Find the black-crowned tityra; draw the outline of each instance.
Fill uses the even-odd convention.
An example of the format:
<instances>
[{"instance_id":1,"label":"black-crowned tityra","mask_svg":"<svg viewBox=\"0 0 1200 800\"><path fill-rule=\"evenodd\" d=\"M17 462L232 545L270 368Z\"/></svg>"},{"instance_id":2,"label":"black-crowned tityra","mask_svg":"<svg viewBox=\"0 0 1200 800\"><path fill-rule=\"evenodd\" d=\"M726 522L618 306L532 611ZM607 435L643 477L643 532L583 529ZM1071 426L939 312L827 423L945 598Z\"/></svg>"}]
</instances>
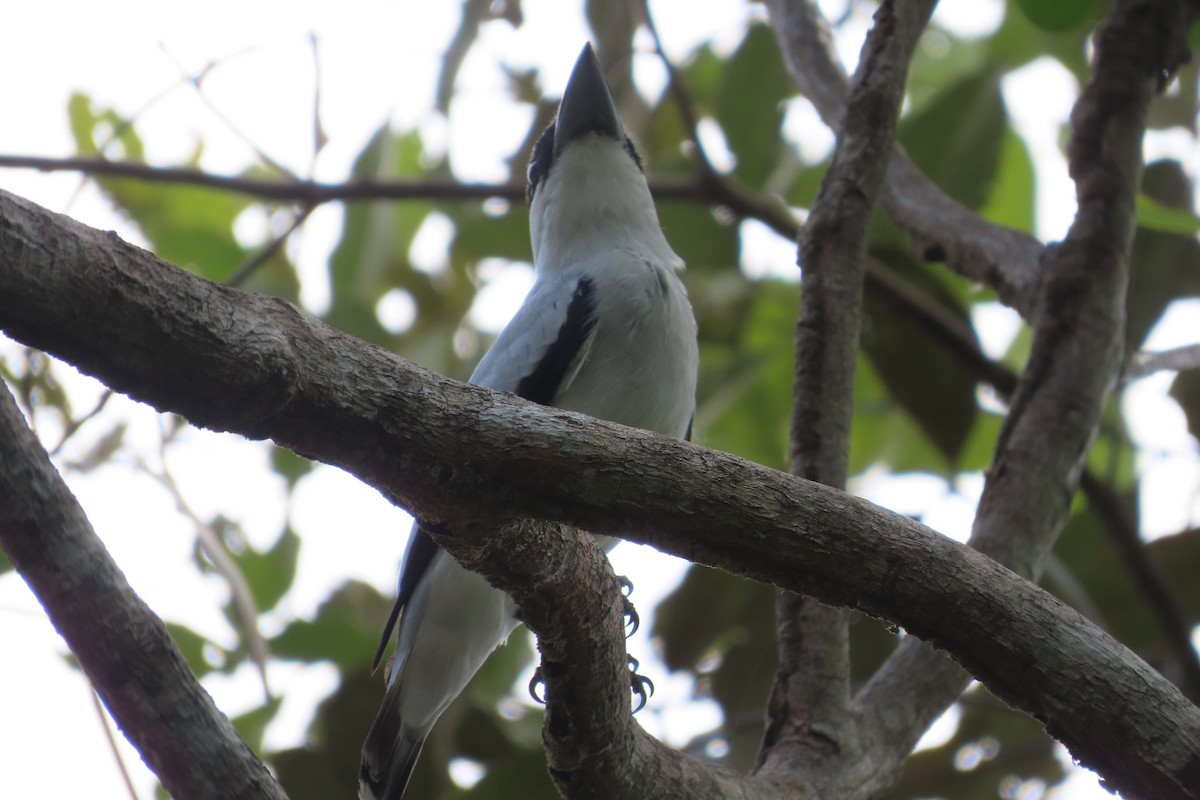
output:
<instances>
[{"instance_id":1,"label":"black-crowned tityra","mask_svg":"<svg viewBox=\"0 0 1200 800\"><path fill-rule=\"evenodd\" d=\"M535 282L522 306L480 362L471 379L474 384L513 392L529 400L684 439L689 436L694 410L698 360L696 322L678 273L684 266L663 235L636 149L626 134L600 64L590 45L586 45L574 66L556 117L537 143L527 172ZM386 696L364 744L359 790L362 800L395 800L402 795L422 745L435 722L491 653L517 626L515 601L443 553L424 530L415 524L402 565L396 606L384 634L381 652L398 617L397 648L389 669Z\"/></svg>"}]
</instances>

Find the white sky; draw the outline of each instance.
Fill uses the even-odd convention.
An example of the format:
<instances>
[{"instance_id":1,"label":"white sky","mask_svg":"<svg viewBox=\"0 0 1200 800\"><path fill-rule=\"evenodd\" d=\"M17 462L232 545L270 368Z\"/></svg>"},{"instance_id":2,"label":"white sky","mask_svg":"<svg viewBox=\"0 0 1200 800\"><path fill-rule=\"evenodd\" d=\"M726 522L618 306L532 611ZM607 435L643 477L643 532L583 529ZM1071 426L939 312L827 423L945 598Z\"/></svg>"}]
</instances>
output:
<instances>
[{"instance_id":1,"label":"white sky","mask_svg":"<svg viewBox=\"0 0 1200 800\"><path fill-rule=\"evenodd\" d=\"M0 31L1 153L69 156L73 150L66 124L67 98L76 89L137 118L152 163L178 163L203 139L203 169L233 174L253 157L243 137L299 173L337 182L380 122L443 132L457 176L492 181L529 124L509 106L495 65L538 66L547 87L561 87L585 36L578 1L524 0L526 23L520 30L490 24L464 66L449 121L429 113L441 53L457 22L458 4L353 0L343 3L217 0L202 7L152 0L115 0L109 3L54 1L10 4ZM305 539L296 585L281 612L309 615L331 588L352 577L392 592L407 523L379 495L338 470L319 467L296 492L289 510L281 483L268 472L263 445L190 430L170 453L169 469L201 517L219 510L241 522L255 546L269 546L287 513ZM64 646L21 581L13 574L0 579L0 616L7 652L0 680L0 797L64 796L127 798L84 683L63 661ZM136 591L158 612L226 643L234 635L218 610L226 589L191 568L193 529L163 489L132 464L117 463L68 480ZM1133 431L1148 446L1147 530L1170 532L1199 517L1197 451L1173 402L1163 400L1165 377L1145 381L1126 405L1148 409ZM1038 184L1039 232L1048 239L1062 235L1073 211L1073 194L1054 144L1076 87L1062 69L1042 63L1011 76L1004 85L1020 131L1059 178ZM927 476L890 476L880 469L857 481L856 491L901 512L918 513L949 536L964 537L982 482L968 476L955 487ZM78 176L0 170L0 187L137 242L138 235ZM677 3L653 3L670 54L680 57L698 41L712 37L726 50L737 44L750 9L740 1L710 3L700 15ZM312 708L336 683L332 668L273 665L270 683L288 698L268 737L275 747L299 742ZM640 722L675 743L720 719L710 703L686 703L691 685L652 670L658 691ZM331 204L315 212L294 247L305 279L304 300L313 309L327 301L323 263L339 232L341 208ZM667 592L682 573L682 563L624 544L614 554L617 570L633 578L643 608ZM129 439L153 466L157 460L159 421L149 410L117 396L74 446L77 454L118 419L130 421ZM500 327L530 282L527 269L500 264L472 314L480 325ZM794 247L754 223L743 228L746 272L793 275ZM205 682L224 710L235 714L259 701L258 686L249 670ZM787 131L806 152L830 147L831 139L802 102L790 106ZM944 3L938 18L961 27L995 25L1001 2ZM330 141L314 166L310 164L314 69L309 33L319 40L322 120ZM1179 309L1153 343L1162 348L1196 341L1195 307ZM986 308L985 347L1002 351L1017 329L1011 311ZM662 90L662 68L648 54L636 60L638 84L648 95ZM120 741L142 799L151 797L152 780L131 748ZM78 408L88 408L100 390L89 378L67 378ZM1194 162L1194 142L1164 136L1156 146ZM446 234L432 222L419 255L435 259ZM200 98L180 78L216 61ZM1108 797L1082 775L1060 797ZM268 222L250 214L238 232L258 241ZM847 36L838 43L844 59L856 59L861 40ZM54 420L38 419L44 442L58 441ZM403 301L384 306L394 324L404 323ZM631 649L649 653L646 624ZM858 13L851 27L860 36L870 22ZM0 355L17 352L11 343L0 342ZM236 122L238 136L221 118Z\"/></svg>"}]
</instances>

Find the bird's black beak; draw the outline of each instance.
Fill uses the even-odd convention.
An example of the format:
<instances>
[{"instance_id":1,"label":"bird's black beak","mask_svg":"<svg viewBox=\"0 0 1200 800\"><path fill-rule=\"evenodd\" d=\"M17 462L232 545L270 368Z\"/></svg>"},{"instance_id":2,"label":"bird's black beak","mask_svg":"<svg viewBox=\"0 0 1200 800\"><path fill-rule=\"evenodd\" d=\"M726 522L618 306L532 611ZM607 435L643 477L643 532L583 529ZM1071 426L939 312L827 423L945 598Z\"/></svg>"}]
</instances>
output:
<instances>
[{"instance_id":1,"label":"bird's black beak","mask_svg":"<svg viewBox=\"0 0 1200 800\"><path fill-rule=\"evenodd\" d=\"M557 156L568 143L588 133L600 133L621 141L626 136L612 94L604 75L602 67L590 43L584 46L575 64L562 97L557 116L554 137L554 151Z\"/></svg>"}]
</instances>

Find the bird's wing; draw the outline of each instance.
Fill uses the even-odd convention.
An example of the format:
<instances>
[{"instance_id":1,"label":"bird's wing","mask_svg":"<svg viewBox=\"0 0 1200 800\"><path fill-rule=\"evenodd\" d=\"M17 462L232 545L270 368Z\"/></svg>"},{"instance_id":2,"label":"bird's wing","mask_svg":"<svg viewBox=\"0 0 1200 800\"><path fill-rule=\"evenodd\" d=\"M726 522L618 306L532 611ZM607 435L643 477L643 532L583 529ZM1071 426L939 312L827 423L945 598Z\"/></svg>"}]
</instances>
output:
<instances>
[{"instance_id":1,"label":"bird's wing","mask_svg":"<svg viewBox=\"0 0 1200 800\"><path fill-rule=\"evenodd\" d=\"M530 401L548 406L561 388L568 384L585 359L596 324L594 284L586 277L551 279L535 285L521 308L480 362L470 381L478 385L511 391ZM425 530L415 523L403 558L396 601L384 629L373 663L373 669L378 667L399 617L440 549Z\"/></svg>"},{"instance_id":2,"label":"bird's wing","mask_svg":"<svg viewBox=\"0 0 1200 800\"><path fill-rule=\"evenodd\" d=\"M536 284L519 311L501 333L475 370L470 382L482 386L514 392L525 399L545 405L551 405L555 397L568 383L585 359L596 324L596 296L594 283L589 277L576 275L551 277Z\"/></svg>"}]
</instances>

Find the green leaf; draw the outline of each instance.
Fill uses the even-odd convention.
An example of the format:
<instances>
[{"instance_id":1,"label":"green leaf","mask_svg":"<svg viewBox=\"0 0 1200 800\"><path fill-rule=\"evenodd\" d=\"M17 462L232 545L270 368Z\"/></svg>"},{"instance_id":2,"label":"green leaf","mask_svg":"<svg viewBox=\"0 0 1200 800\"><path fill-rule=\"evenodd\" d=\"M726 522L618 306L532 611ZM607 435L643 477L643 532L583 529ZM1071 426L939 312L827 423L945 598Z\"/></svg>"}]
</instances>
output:
<instances>
[{"instance_id":1,"label":"green leaf","mask_svg":"<svg viewBox=\"0 0 1200 800\"><path fill-rule=\"evenodd\" d=\"M371 586L357 581L349 581L337 589L319 608L315 620L295 620L269 642L272 654L281 658L310 662L331 661L344 670L368 667L378 645L379 634L391 608L391 600L383 597Z\"/></svg>"},{"instance_id":2,"label":"green leaf","mask_svg":"<svg viewBox=\"0 0 1200 800\"><path fill-rule=\"evenodd\" d=\"M899 785L890 795L897 798L940 797L985 800L1007 796L1020 796L1006 792L1005 783L1037 779L1051 789L1067 776L1056 754L1055 743L1038 722L1025 714L1006 707L980 687L969 692L959 704L962 715L954 734L944 744L918 751L906 762Z\"/></svg>"},{"instance_id":3,"label":"green leaf","mask_svg":"<svg viewBox=\"0 0 1200 800\"><path fill-rule=\"evenodd\" d=\"M373 201L345 204L342 236L330 259L332 304L325 321L342 330L376 343L386 344L390 338L375 316L375 307L381 297L392 288L404 288L412 294L418 305L418 317L439 313L437 300L445 287L435 285L431 277L415 270L408 257L413 239L431 208L429 203L421 201L390 202ZM356 160L352 170L352 178L376 180L415 176L424 173L421 163L422 143L416 132L396 133L385 125L376 132ZM453 275L443 276L447 285L455 279Z\"/></svg>"},{"instance_id":4,"label":"green leaf","mask_svg":"<svg viewBox=\"0 0 1200 800\"><path fill-rule=\"evenodd\" d=\"M700 441L709 446L735 453L764 465L786 469L793 363L791 336L799 306L799 286L777 281L750 283L739 276L726 273L697 279L688 274L689 288L702 324L700 335L702 368L696 428Z\"/></svg>"},{"instance_id":5,"label":"green leaf","mask_svg":"<svg viewBox=\"0 0 1200 800\"><path fill-rule=\"evenodd\" d=\"M695 159L688 155L684 143L690 141L690 133L686 128L677 104L669 92L664 92L658 103L652 110L638 139L639 148L645 158L648 174L674 173L693 174L695 167ZM717 91L722 79L724 64L707 45L695 50L688 62L680 68L683 82L687 88L698 115L710 114L715 107Z\"/></svg>"},{"instance_id":6,"label":"green leaf","mask_svg":"<svg viewBox=\"0 0 1200 800\"><path fill-rule=\"evenodd\" d=\"M977 382L954 349L947 346L938 332L932 330L892 293L882 291L879 284L869 281L864 299L865 315L861 346L887 389L891 401L903 407L945 458L945 464L956 463L974 425L977 409L975 394ZM882 255L894 280L901 281L938 315L956 322L971 342L977 344L968 317L951 292L929 274L927 268L914 262L905 251L893 251ZM935 469L935 464L927 464L924 469Z\"/></svg>"},{"instance_id":7,"label":"green leaf","mask_svg":"<svg viewBox=\"0 0 1200 800\"><path fill-rule=\"evenodd\" d=\"M695 564L674 592L661 602L655 613L652 634L663 642L663 659L671 670L694 670L708 663L708 671L700 676L698 692L711 695L722 707L726 720L738 720L760 712L773 680L776 660L774 610L776 592L774 588ZM745 768L752 763L762 732L756 729L750 737L728 737L730 751L725 763L736 768Z\"/></svg>"},{"instance_id":8,"label":"green leaf","mask_svg":"<svg viewBox=\"0 0 1200 800\"><path fill-rule=\"evenodd\" d=\"M1025 141L1010 128L1006 127L1003 134L999 161L990 191L980 213L984 218L994 223L1018 230L1033 232L1035 221L1036 189L1033 162Z\"/></svg>"},{"instance_id":9,"label":"green leaf","mask_svg":"<svg viewBox=\"0 0 1200 800\"><path fill-rule=\"evenodd\" d=\"M306 746L267 754L266 759L291 800L324 800L350 796L359 769L361 743L373 720L383 693L383 681L378 676L372 677L365 668L345 673L341 685L319 705L306 737Z\"/></svg>"},{"instance_id":10,"label":"green leaf","mask_svg":"<svg viewBox=\"0 0 1200 800\"><path fill-rule=\"evenodd\" d=\"M1040 58L1049 57L1057 60L1082 84L1089 77L1091 65L1087 43L1091 31L1088 26L1077 26L1061 31L1052 31L1036 25L1013 3L1009 3L1000 29L982 48L987 54L987 61L998 68L1009 70L1014 69ZM1054 3L1031 0L1047 6Z\"/></svg>"},{"instance_id":11,"label":"green leaf","mask_svg":"<svg viewBox=\"0 0 1200 800\"><path fill-rule=\"evenodd\" d=\"M1068 569L1075 583L1061 581L1049 572L1043 582L1046 588L1099 624L1113 636L1152 663L1157 660L1165 645L1161 625L1133 578L1131 571L1106 524L1107 511L1103 517L1086 501L1072 516L1055 546L1054 554ZM1135 519L1136 499L1132 490L1116 495L1121 513L1129 519Z\"/></svg>"},{"instance_id":12,"label":"green leaf","mask_svg":"<svg viewBox=\"0 0 1200 800\"><path fill-rule=\"evenodd\" d=\"M508 800L518 798L533 800L556 800L561 796L547 774L544 751L539 750L533 751L520 751L509 754L502 759L489 760L486 764L487 772L482 780L463 795L466 800Z\"/></svg>"},{"instance_id":13,"label":"green leaf","mask_svg":"<svg viewBox=\"0 0 1200 800\"><path fill-rule=\"evenodd\" d=\"M251 203L247 198L224 190L180 184L150 182L132 178L99 177L95 179L108 198L136 224L160 258L190 269L207 278L220 281L227 279L235 268L246 260L248 253L235 239L233 229L235 220ZM96 111L87 95L75 94L69 101L68 113L77 148L81 154L111 157L114 146L119 145L124 161L143 161L144 149L132 123L121 118L111 109ZM198 166L200 153L198 148L186 166Z\"/></svg>"},{"instance_id":14,"label":"green leaf","mask_svg":"<svg viewBox=\"0 0 1200 800\"><path fill-rule=\"evenodd\" d=\"M313 461L297 454L286 448L272 446L271 453L271 462L272 470L286 479L290 490L295 487L296 483L303 477L311 472L315 465Z\"/></svg>"},{"instance_id":15,"label":"green leaf","mask_svg":"<svg viewBox=\"0 0 1200 800\"><path fill-rule=\"evenodd\" d=\"M1200 620L1200 582L1194 579L1200 572L1200 529L1191 529L1177 534L1160 537L1147 545L1152 560L1165 574L1170 588L1184 618L1193 629Z\"/></svg>"},{"instance_id":16,"label":"green leaf","mask_svg":"<svg viewBox=\"0 0 1200 800\"><path fill-rule=\"evenodd\" d=\"M781 144L780 131L784 115L784 101L794 94L795 88L786 72L773 31L766 24L754 24L748 30L739 47L724 65L716 98L715 112L730 149L738 159L734 173L740 181L751 187L762 188L780 160Z\"/></svg>"},{"instance_id":17,"label":"green leaf","mask_svg":"<svg viewBox=\"0 0 1200 800\"><path fill-rule=\"evenodd\" d=\"M1136 198L1136 221L1140 227L1161 232L1193 236L1200 232L1200 217L1190 211L1172 208L1163 205L1143 193L1139 193Z\"/></svg>"},{"instance_id":18,"label":"green leaf","mask_svg":"<svg viewBox=\"0 0 1200 800\"><path fill-rule=\"evenodd\" d=\"M891 395L871 360L864 355L859 358L856 370L854 419L851 436L849 473L855 475L880 462L885 463L895 472L929 471L945 474L949 467L946 459L905 410Z\"/></svg>"},{"instance_id":19,"label":"green leaf","mask_svg":"<svg viewBox=\"0 0 1200 800\"><path fill-rule=\"evenodd\" d=\"M1127 315L1126 342L1131 349L1140 348L1146 337L1171 302L1180 297L1200 295L1200 245L1193 231L1175 232L1142 224L1139 209L1139 226L1136 230L1131 257L1131 271ZM1144 172L1138 208L1153 209L1152 214L1160 218L1174 216L1181 223L1196 219L1192 211L1192 182L1178 161L1161 160L1148 165Z\"/></svg>"},{"instance_id":20,"label":"green leaf","mask_svg":"<svg viewBox=\"0 0 1200 800\"><path fill-rule=\"evenodd\" d=\"M940 94L923 108L901 121L896 134L917 165L950 196L972 209L981 208L988 197L999 166L1005 134L1008 129L1007 118L1000 92L999 74L989 68L966 77Z\"/></svg>"},{"instance_id":21,"label":"green leaf","mask_svg":"<svg viewBox=\"0 0 1200 800\"><path fill-rule=\"evenodd\" d=\"M173 622L165 622L167 629L172 639L187 663L189 668L197 677L201 677L213 671L214 667L206 656L206 649L218 647L206 638L185 625Z\"/></svg>"},{"instance_id":22,"label":"green leaf","mask_svg":"<svg viewBox=\"0 0 1200 800\"><path fill-rule=\"evenodd\" d=\"M486 258L501 258L517 261L532 261L528 212L524 205L511 207L505 214L487 214L480 205L462 205L445 209L455 223L455 235L452 242L451 259L466 264L472 264Z\"/></svg>"},{"instance_id":23,"label":"green leaf","mask_svg":"<svg viewBox=\"0 0 1200 800\"><path fill-rule=\"evenodd\" d=\"M1017 4L1023 13L1034 25L1051 32L1059 32L1083 26L1097 15L1099 4L1096 0L1025 0L1017 0Z\"/></svg>"},{"instance_id":24,"label":"green leaf","mask_svg":"<svg viewBox=\"0 0 1200 800\"><path fill-rule=\"evenodd\" d=\"M672 248L685 262L689 270L700 271L726 271L736 269L740 256L740 237L738 227L733 220L720 215L704 205L664 201L658 204L659 219L663 230Z\"/></svg>"},{"instance_id":25,"label":"green leaf","mask_svg":"<svg viewBox=\"0 0 1200 800\"><path fill-rule=\"evenodd\" d=\"M291 587L294 579L300 546L300 537L288 526L268 551L261 553L249 549L233 556L248 583L260 613L271 610Z\"/></svg>"},{"instance_id":26,"label":"green leaf","mask_svg":"<svg viewBox=\"0 0 1200 800\"><path fill-rule=\"evenodd\" d=\"M256 753L261 751L266 727L272 720L282 704L282 698L276 697L259 707L234 717L230 720L240 736Z\"/></svg>"},{"instance_id":27,"label":"green leaf","mask_svg":"<svg viewBox=\"0 0 1200 800\"><path fill-rule=\"evenodd\" d=\"M1178 373L1172 382L1169 392L1170 396L1179 404L1186 417L1188 430L1195 439L1200 440L1200 371L1192 370L1186 370Z\"/></svg>"}]
</instances>

